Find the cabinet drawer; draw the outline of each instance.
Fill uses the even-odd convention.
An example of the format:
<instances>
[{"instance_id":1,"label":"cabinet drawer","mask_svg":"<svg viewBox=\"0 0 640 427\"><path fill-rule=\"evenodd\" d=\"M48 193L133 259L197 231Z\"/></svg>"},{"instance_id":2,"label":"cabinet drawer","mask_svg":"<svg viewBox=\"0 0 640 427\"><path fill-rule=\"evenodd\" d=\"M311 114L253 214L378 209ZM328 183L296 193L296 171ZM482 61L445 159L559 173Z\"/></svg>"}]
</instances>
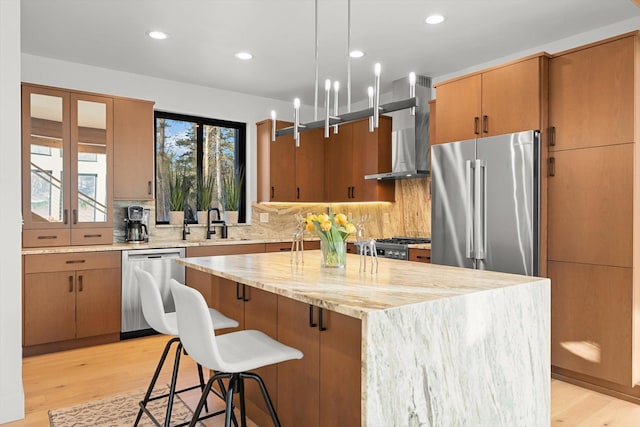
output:
<instances>
[{"instance_id":1,"label":"cabinet drawer","mask_svg":"<svg viewBox=\"0 0 640 427\"><path fill-rule=\"evenodd\" d=\"M71 230L71 241L73 245L84 245L107 244L113 243L113 228L76 228Z\"/></svg>"},{"instance_id":2,"label":"cabinet drawer","mask_svg":"<svg viewBox=\"0 0 640 427\"><path fill-rule=\"evenodd\" d=\"M412 261L427 263L431 263L431 249L427 249L409 248L409 260Z\"/></svg>"},{"instance_id":3,"label":"cabinet drawer","mask_svg":"<svg viewBox=\"0 0 640 427\"><path fill-rule=\"evenodd\" d=\"M266 252L291 251L292 246L292 242L280 242L276 243L266 243ZM304 241L303 245L305 250L309 250L320 249L320 241Z\"/></svg>"},{"instance_id":4,"label":"cabinet drawer","mask_svg":"<svg viewBox=\"0 0 640 427\"><path fill-rule=\"evenodd\" d=\"M67 246L71 244L69 227L64 229L55 229L27 230L23 230L22 235L22 243L23 247L39 247L62 246Z\"/></svg>"},{"instance_id":5,"label":"cabinet drawer","mask_svg":"<svg viewBox=\"0 0 640 427\"><path fill-rule=\"evenodd\" d=\"M44 272L54 272L76 270L84 270L104 268L120 268L121 258L121 251L110 251L108 252L81 252L58 254L50 254L28 255L24 257L24 271L26 274Z\"/></svg>"}]
</instances>

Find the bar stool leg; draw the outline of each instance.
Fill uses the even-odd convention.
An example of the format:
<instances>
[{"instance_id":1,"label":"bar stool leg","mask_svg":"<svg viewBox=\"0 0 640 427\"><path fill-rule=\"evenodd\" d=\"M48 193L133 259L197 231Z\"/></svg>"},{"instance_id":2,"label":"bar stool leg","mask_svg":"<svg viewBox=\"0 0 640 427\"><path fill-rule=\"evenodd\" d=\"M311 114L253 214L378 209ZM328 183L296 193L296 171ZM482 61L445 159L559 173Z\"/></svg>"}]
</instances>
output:
<instances>
[{"instance_id":1,"label":"bar stool leg","mask_svg":"<svg viewBox=\"0 0 640 427\"><path fill-rule=\"evenodd\" d=\"M204 392L205 386L205 384L203 370L202 366L198 363L197 365L200 383L201 392ZM204 406L206 412L208 412L208 405L207 401L205 401Z\"/></svg>"},{"instance_id":2,"label":"bar stool leg","mask_svg":"<svg viewBox=\"0 0 640 427\"><path fill-rule=\"evenodd\" d=\"M249 378L255 380L259 384L264 400L268 407L271 416L275 427L281 427L280 421L274 408L265 385L261 377L257 374L245 372L240 375L245 378Z\"/></svg>"},{"instance_id":3,"label":"bar stool leg","mask_svg":"<svg viewBox=\"0 0 640 427\"><path fill-rule=\"evenodd\" d=\"M136 427L140 421L143 413L143 408L145 408L153 391L159 375L172 345L175 343L180 341L178 337L176 337L169 340L166 344L151 381L143 399L140 403L140 408L133 426Z\"/></svg>"},{"instance_id":4,"label":"bar stool leg","mask_svg":"<svg viewBox=\"0 0 640 427\"><path fill-rule=\"evenodd\" d=\"M180 359L182 351L182 344L179 342L176 352L173 371L167 405L164 427L170 427L171 416L172 408L176 387L177 379L179 368Z\"/></svg>"}]
</instances>

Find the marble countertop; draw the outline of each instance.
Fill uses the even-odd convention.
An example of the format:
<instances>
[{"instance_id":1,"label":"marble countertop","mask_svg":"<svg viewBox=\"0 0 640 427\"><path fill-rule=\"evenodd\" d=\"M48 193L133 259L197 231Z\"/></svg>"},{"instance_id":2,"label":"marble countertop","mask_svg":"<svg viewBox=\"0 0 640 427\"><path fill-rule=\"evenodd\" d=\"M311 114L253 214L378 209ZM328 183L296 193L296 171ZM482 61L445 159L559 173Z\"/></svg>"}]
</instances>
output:
<instances>
[{"instance_id":1,"label":"marble countertop","mask_svg":"<svg viewBox=\"0 0 640 427\"><path fill-rule=\"evenodd\" d=\"M187 258L176 261L190 268L219 276L257 288L354 317L364 319L370 312L465 295L544 280L540 278L420 263L409 263L405 261L380 258L378 272L371 275L369 268L366 272L359 272L359 255L348 255L345 269L320 268L320 250L304 252L305 264L291 263L290 253L262 253L258 254ZM367 267L371 265L368 258Z\"/></svg>"},{"instance_id":2,"label":"marble countertop","mask_svg":"<svg viewBox=\"0 0 640 427\"><path fill-rule=\"evenodd\" d=\"M153 241L146 243L130 243L122 242L105 245L65 246L56 247L26 248L22 248L22 255L27 255L57 253L90 252L131 250L142 249L154 249L184 247L193 247L223 245L230 245L264 243L272 243L291 242L291 239L281 238L232 238L228 239L179 240L165 241ZM305 239L305 241L310 240L318 240L316 239Z\"/></svg>"}]
</instances>

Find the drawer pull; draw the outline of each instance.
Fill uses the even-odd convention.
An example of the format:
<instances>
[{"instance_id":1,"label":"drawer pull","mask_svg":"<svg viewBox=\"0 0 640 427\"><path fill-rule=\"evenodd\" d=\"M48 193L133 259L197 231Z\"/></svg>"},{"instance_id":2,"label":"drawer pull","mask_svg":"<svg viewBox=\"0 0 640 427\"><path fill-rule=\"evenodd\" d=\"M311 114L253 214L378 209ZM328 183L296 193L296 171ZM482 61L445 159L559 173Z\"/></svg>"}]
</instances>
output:
<instances>
[{"instance_id":1,"label":"drawer pull","mask_svg":"<svg viewBox=\"0 0 640 427\"><path fill-rule=\"evenodd\" d=\"M81 292L83 291L83 276L81 275L78 276L79 287L78 291Z\"/></svg>"},{"instance_id":2,"label":"drawer pull","mask_svg":"<svg viewBox=\"0 0 640 427\"><path fill-rule=\"evenodd\" d=\"M70 293L73 292L73 276L70 276L68 277L69 281L69 291Z\"/></svg>"},{"instance_id":3,"label":"drawer pull","mask_svg":"<svg viewBox=\"0 0 640 427\"><path fill-rule=\"evenodd\" d=\"M291 248L285 247L281 247L280 246L279 251L291 251Z\"/></svg>"},{"instance_id":4,"label":"drawer pull","mask_svg":"<svg viewBox=\"0 0 640 427\"><path fill-rule=\"evenodd\" d=\"M319 314L318 318L319 328L320 331L326 331L327 329L324 325L323 314L324 310L323 308L319 308Z\"/></svg>"},{"instance_id":5,"label":"drawer pull","mask_svg":"<svg viewBox=\"0 0 640 427\"><path fill-rule=\"evenodd\" d=\"M152 195L152 181L148 181L148 195Z\"/></svg>"},{"instance_id":6,"label":"drawer pull","mask_svg":"<svg viewBox=\"0 0 640 427\"><path fill-rule=\"evenodd\" d=\"M313 306L311 305L309 305L309 326L312 327L312 328L317 326L317 322L316 324L313 320Z\"/></svg>"},{"instance_id":7,"label":"drawer pull","mask_svg":"<svg viewBox=\"0 0 640 427\"><path fill-rule=\"evenodd\" d=\"M102 237L102 234L86 234L82 237L87 238L98 238Z\"/></svg>"},{"instance_id":8,"label":"drawer pull","mask_svg":"<svg viewBox=\"0 0 640 427\"><path fill-rule=\"evenodd\" d=\"M430 260L431 258L427 256L426 256L419 255L415 257L418 259Z\"/></svg>"},{"instance_id":9,"label":"drawer pull","mask_svg":"<svg viewBox=\"0 0 640 427\"><path fill-rule=\"evenodd\" d=\"M47 239L57 239L58 236L52 235L48 235L50 236L39 236L36 238L42 240Z\"/></svg>"},{"instance_id":10,"label":"drawer pull","mask_svg":"<svg viewBox=\"0 0 640 427\"><path fill-rule=\"evenodd\" d=\"M85 263L85 260L83 259L81 260L69 260L65 261L67 265L68 264L76 264Z\"/></svg>"}]
</instances>

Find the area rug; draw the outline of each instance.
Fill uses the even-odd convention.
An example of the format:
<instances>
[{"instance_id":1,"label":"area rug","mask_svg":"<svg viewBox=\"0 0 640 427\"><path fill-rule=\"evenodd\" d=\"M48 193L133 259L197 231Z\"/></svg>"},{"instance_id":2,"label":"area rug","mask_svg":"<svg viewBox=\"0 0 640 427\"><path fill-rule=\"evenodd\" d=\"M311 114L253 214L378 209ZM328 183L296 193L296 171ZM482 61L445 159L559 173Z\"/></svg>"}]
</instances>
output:
<instances>
[{"instance_id":1,"label":"area rug","mask_svg":"<svg viewBox=\"0 0 640 427\"><path fill-rule=\"evenodd\" d=\"M144 397L145 391L143 390L114 396L69 407L49 411L50 427L109 427L132 426L139 410L139 402ZM171 418L172 425L191 420L193 413L177 394L174 400ZM147 407L160 423L164 421L167 401L165 397L149 403ZM153 426L154 424L147 415L143 413L139 426ZM153 394L155 395L168 393L168 387ZM199 422L199 426L204 425Z\"/></svg>"}]
</instances>

